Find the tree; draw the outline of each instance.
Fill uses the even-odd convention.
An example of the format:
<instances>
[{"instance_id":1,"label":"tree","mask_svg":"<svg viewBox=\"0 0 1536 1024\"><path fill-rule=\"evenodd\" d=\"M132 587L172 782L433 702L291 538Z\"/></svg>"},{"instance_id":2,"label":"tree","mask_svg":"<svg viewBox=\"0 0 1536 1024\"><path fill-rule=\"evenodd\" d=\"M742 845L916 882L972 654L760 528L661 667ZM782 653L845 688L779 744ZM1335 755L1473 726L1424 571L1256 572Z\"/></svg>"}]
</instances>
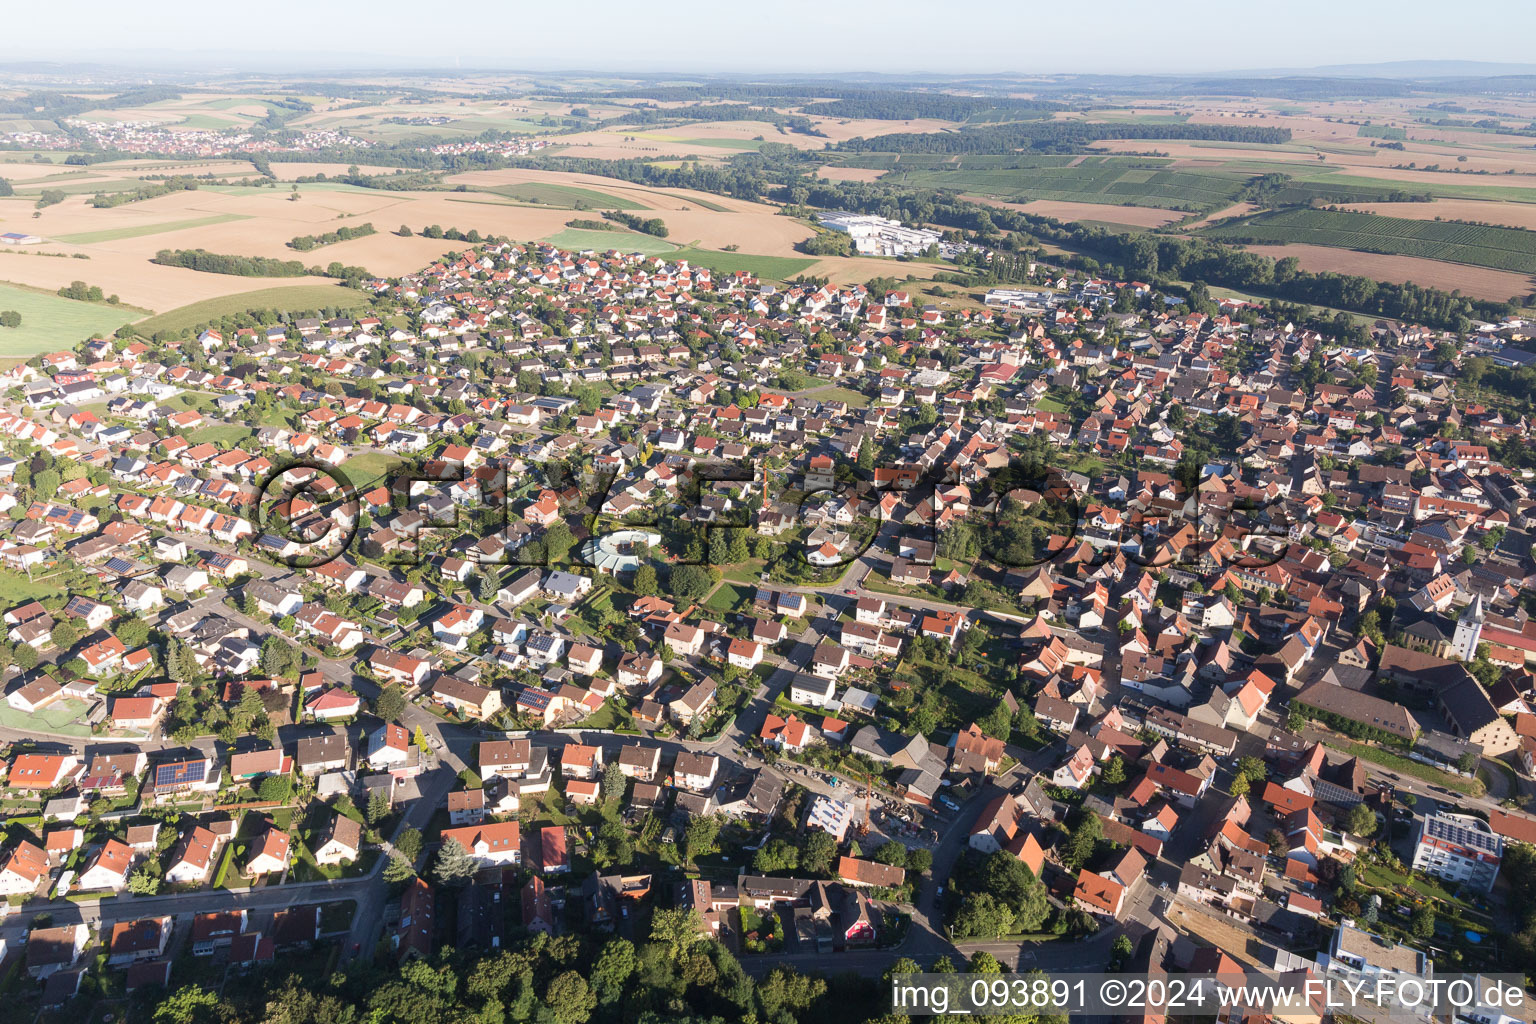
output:
<instances>
[{"instance_id":1,"label":"tree","mask_svg":"<svg viewBox=\"0 0 1536 1024\"><path fill-rule=\"evenodd\" d=\"M836 840L829 834L819 829L812 828L806 834L800 854L800 868L810 874L819 875L828 873L831 869L837 847Z\"/></svg>"},{"instance_id":2,"label":"tree","mask_svg":"<svg viewBox=\"0 0 1536 1024\"><path fill-rule=\"evenodd\" d=\"M1436 917L1434 912L1429 906L1421 906L1413 912L1409 922L1409 932L1415 938L1422 941L1430 939L1434 935L1436 926Z\"/></svg>"},{"instance_id":3,"label":"tree","mask_svg":"<svg viewBox=\"0 0 1536 1024\"><path fill-rule=\"evenodd\" d=\"M898 867L905 867L907 860L907 847L898 840L891 839L876 849L873 856L877 862Z\"/></svg>"},{"instance_id":4,"label":"tree","mask_svg":"<svg viewBox=\"0 0 1536 1024\"><path fill-rule=\"evenodd\" d=\"M625 938L614 938L604 945L593 966L591 973L591 981L600 1003L605 1005L617 1002L621 996L625 986L639 968L634 944Z\"/></svg>"},{"instance_id":5,"label":"tree","mask_svg":"<svg viewBox=\"0 0 1536 1024\"><path fill-rule=\"evenodd\" d=\"M257 791L259 799L265 802L284 804L289 800L292 790L292 780L290 776L274 775L268 775L262 779L258 786Z\"/></svg>"},{"instance_id":6,"label":"tree","mask_svg":"<svg viewBox=\"0 0 1536 1024\"><path fill-rule=\"evenodd\" d=\"M152 1024L207 1024L228 1019L229 1015L216 994L195 984L181 987L169 995L161 997L154 1009Z\"/></svg>"},{"instance_id":7,"label":"tree","mask_svg":"<svg viewBox=\"0 0 1536 1024\"><path fill-rule=\"evenodd\" d=\"M980 937L997 938L1011 932L1015 915L1010 908L988 892L966 894L954 921L954 929L957 935L964 937Z\"/></svg>"},{"instance_id":8,"label":"tree","mask_svg":"<svg viewBox=\"0 0 1536 1024\"><path fill-rule=\"evenodd\" d=\"M665 950L669 959L675 960L700 940L703 922L698 910L691 908L677 908L654 911L650 939Z\"/></svg>"},{"instance_id":9,"label":"tree","mask_svg":"<svg viewBox=\"0 0 1536 1024\"><path fill-rule=\"evenodd\" d=\"M474 878L480 868L478 862L457 839L449 839L439 850L434 869L434 875L438 883L445 886L454 887L465 885Z\"/></svg>"},{"instance_id":10,"label":"tree","mask_svg":"<svg viewBox=\"0 0 1536 1024\"><path fill-rule=\"evenodd\" d=\"M753 863L754 870L763 875L772 875L794 871L798 865L800 851L786 839L776 837L769 840L755 852Z\"/></svg>"},{"instance_id":11,"label":"tree","mask_svg":"<svg viewBox=\"0 0 1536 1024\"><path fill-rule=\"evenodd\" d=\"M931 850L919 846L908 851L906 869L910 874L919 875L926 873L931 867L933 858Z\"/></svg>"},{"instance_id":12,"label":"tree","mask_svg":"<svg viewBox=\"0 0 1536 1024\"><path fill-rule=\"evenodd\" d=\"M1011 737L1013 715L1004 701L998 701L988 713L982 718L977 723L986 735L999 738L1006 741Z\"/></svg>"},{"instance_id":13,"label":"tree","mask_svg":"<svg viewBox=\"0 0 1536 1024\"><path fill-rule=\"evenodd\" d=\"M14 663L23 670L28 671L34 668L38 661L38 652L29 644L20 644L14 650Z\"/></svg>"},{"instance_id":14,"label":"tree","mask_svg":"<svg viewBox=\"0 0 1536 1024\"><path fill-rule=\"evenodd\" d=\"M550 980L544 998L545 1006L551 1010L550 1019L557 1024L586 1024L597 1004L597 998L584 977L573 969L557 975Z\"/></svg>"},{"instance_id":15,"label":"tree","mask_svg":"<svg viewBox=\"0 0 1536 1024\"><path fill-rule=\"evenodd\" d=\"M1480 761L1480 757L1478 753L1474 751L1468 751L1459 756L1456 765L1457 769L1466 774L1471 774L1476 770Z\"/></svg>"},{"instance_id":16,"label":"tree","mask_svg":"<svg viewBox=\"0 0 1536 1024\"><path fill-rule=\"evenodd\" d=\"M22 322L21 314L15 310L5 310L0 312L0 327L11 328L16 328L20 326Z\"/></svg>"},{"instance_id":17,"label":"tree","mask_svg":"<svg viewBox=\"0 0 1536 1024\"><path fill-rule=\"evenodd\" d=\"M1122 970L1134 954L1134 948L1129 937L1122 933L1116 939L1111 948L1111 953L1107 969L1113 973Z\"/></svg>"},{"instance_id":18,"label":"tree","mask_svg":"<svg viewBox=\"0 0 1536 1024\"><path fill-rule=\"evenodd\" d=\"M144 860L128 878L128 886L131 892L137 895L153 895L158 892L161 881L161 876L156 863L151 860Z\"/></svg>"},{"instance_id":19,"label":"tree","mask_svg":"<svg viewBox=\"0 0 1536 1024\"><path fill-rule=\"evenodd\" d=\"M1239 774L1234 777L1230 787L1230 794L1234 796L1245 796L1251 791L1251 783L1246 775Z\"/></svg>"},{"instance_id":20,"label":"tree","mask_svg":"<svg viewBox=\"0 0 1536 1024\"><path fill-rule=\"evenodd\" d=\"M268 636L262 645L261 660L263 671L270 676L284 676L292 672L297 662L298 654L297 648L291 643L276 634Z\"/></svg>"},{"instance_id":21,"label":"tree","mask_svg":"<svg viewBox=\"0 0 1536 1024\"><path fill-rule=\"evenodd\" d=\"M1267 767L1261 758L1250 755L1239 759L1236 768L1237 773L1246 777L1252 784L1265 780L1268 774Z\"/></svg>"},{"instance_id":22,"label":"tree","mask_svg":"<svg viewBox=\"0 0 1536 1024\"><path fill-rule=\"evenodd\" d=\"M406 701L403 689L399 683L391 683L383 688L374 702L375 713L387 723L398 723L406 709Z\"/></svg>"},{"instance_id":23,"label":"tree","mask_svg":"<svg viewBox=\"0 0 1536 1024\"><path fill-rule=\"evenodd\" d=\"M50 634L50 639L54 647L61 651L66 651L74 647L79 639L79 631L73 621L68 619L61 619L53 627Z\"/></svg>"},{"instance_id":24,"label":"tree","mask_svg":"<svg viewBox=\"0 0 1536 1024\"><path fill-rule=\"evenodd\" d=\"M385 882L392 884L406 882L412 879L416 876L412 861L397 852L391 855L383 870L382 876Z\"/></svg>"},{"instance_id":25,"label":"tree","mask_svg":"<svg viewBox=\"0 0 1536 1024\"><path fill-rule=\"evenodd\" d=\"M616 801L622 800L626 792L627 780L620 765L616 762L610 762L604 766L602 785L602 794L605 800Z\"/></svg>"},{"instance_id":26,"label":"tree","mask_svg":"<svg viewBox=\"0 0 1536 1024\"><path fill-rule=\"evenodd\" d=\"M370 827L377 827L390 812L391 806L389 798L382 792L375 790L370 796L365 811L365 818Z\"/></svg>"},{"instance_id":27,"label":"tree","mask_svg":"<svg viewBox=\"0 0 1536 1024\"><path fill-rule=\"evenodd\" d=\"M974 954L968 964L968 972L982 974L1003 974L1002 964L990 953L982 949Z\"/></svg>"},{"instance_id":28,"label":"tree","mask_svg":"<svg viewBox=\"0 0 1536 1024\"><path fill-rule=\"evenodd\" d=\"M130 619L115 628L115 635L130 650L141 647L147 642L149 635L149 625L141 619Z\"/></svg>"},{"instance_id":29,"label":"tree","mask_svg":"<svg viewBox=\"0 0 1536 1024\"><path fill-rule=\"evenodd\" d=\"M820 977L808 977L786 967L777 967L757 987L756 993L761 1013L757 1019L768 1021L797 1021L809 1019L808 1011L827 993L828 983Z\"/></svg>"},{"instance_id":30,"label":"tree","mask_svg":"<svg viewBox=\"0 0 1536 1024\"><path fill-rule=\"evenodd\" d=\"M670 582L672 593L683 602L697 601L703 598L713 585L713 580L707 570L701 565L683 564L672 569Z\"/></svg>"},{"instance_id":31,"label":"tree","mask_svg":"<svg viewBox=\"0 0 1536 1024\"><path fill-rule=\"evenodd\" d=\"M1354 804L1349 813L1347 820L1347 829L1353 834L1362 838L1366 838L1374 834L1378 828L1378 821L1374 812L1364 803Z\"/></svg>"},{"instance_id":32,"label":"tree","mask_svg":"<svg viewBox=\"0 0 1536 1024\"><path fill-rule=\"evenodd\" d=\"M394 842L395 849L401 854L413 862L420 853L423 845L423 837L421 831L413 827L405 829Z\"/></svg>"},{"instance_id":33,"label":"tree","mask_svg":"<svg viewBox=\"0 0 1536 1024\"><path fill-rule=\"evenodd\" d=\"M1119 754L1112 756L1106 764L1101 776L1102 782L1109 786L1118 786L1126 782L1126 773L1124 763Z\"/></svg>"},{"instance_id":34,"label":"tree","mask_svg":"<svg viewBox=\"0 0 1536 1024\"><path fill-rule=\"evenodd\" d=\"M717 838L719 831L719 822L713 815L693 818L687 825L684 835L684 857L687 864L693 864L698 858L715 852Z\"/></svg>"},{"instance_id":35,"label":"tree","mask_svg":"<svg viewBox=\"0 0 1536 1024\"><path fill-rule=\"evenodd\" d=\"M1095 814L1085 811L1076 828L1071 830L1062 857L1063 863L1072 868L1079 868L1090 859L1098 842L1102 837L1102 826Z\"/></svg>"},{"instance_id":36,"label":"tree","mask_svg":"<svg viewBox=\"0 0 1536 1024\"><path fill-rule=\"evenodd\" d=\"M549 566L565 564L570 548L575 544L575 538L566 522L562 519L557 519L546 527L542 537Z\"/></svg>"},{"instance_id":37,"label":"tree","mask_svg":"<svg viewBox=\"0 0 1536 1024\"><path fill-rule=\"evenodd\" d=\"M656 569L649 564L640 566L636 569L632 582L632 587L637 596L654 596L658 590L658 582Z\"/></svg>"}]
</instances>

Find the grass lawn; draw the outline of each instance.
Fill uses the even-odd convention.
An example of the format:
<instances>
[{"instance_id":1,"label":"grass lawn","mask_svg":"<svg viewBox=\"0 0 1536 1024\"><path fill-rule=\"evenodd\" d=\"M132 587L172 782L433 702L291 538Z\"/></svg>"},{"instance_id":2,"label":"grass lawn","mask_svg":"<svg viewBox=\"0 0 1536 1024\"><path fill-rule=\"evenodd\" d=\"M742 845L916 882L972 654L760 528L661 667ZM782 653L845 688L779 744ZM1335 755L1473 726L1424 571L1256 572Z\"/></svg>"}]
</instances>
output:
<instances>
[{"instance_id":1,"label":"grass lawn","mask_svg":"<svg viewBox=\"0 0 1536 1024\"><path fill-rule=\"evenodd\" d=\"M1382 864L1363 864L1359 872L1359 880L1366 885L1396 891L1400 886L1433 903L1442 903L1454 907L1461 912L1481 916L1461 899L1453 896L1429 876L1415 876L1392 870Z\"/></svg>"},{"instance_id":2,"label":"grass lawn","mask_svg":"<svg viewBox=\"0 0 1536 1024\"><path fill-rule=\"evenodd\" d=\"M583 729L605 729L634 728L633 718L630 713L610 700L604 702L597 711L580 723Z\"/></svg>"},{"instance_id":3,"label":"grass lawn","mask_svg":"<svg viewBox=\"0 0 1536 1024\"><path fill-rule=\"evenodd\" d=\"M716 612L725 613L742 610L751 603L755 592L753 588L738 585L726 581L721 583L704 603L704 607Z\"/></svg>"},{"instance_id":4,"label":"grass lawn","mask_svg":"<svg viewBox=\"0 0 1536 1024\"><path fill-rule=\"evenodd\" d=\"M22 316L21 326L14 328L0 328L0 356L27 357L46 352L72 348L79 342L94 336L107 336L144 312L133 307L84 302L63 298L49 291L0 282L0 311L14 310ZM88 267L81 267L81 279L89 278Z\"/></svg>"},{"instance_id":5,"label":"grass lawn","mask_svg":"<svg viewBox=\"0 0 1536 1024\"><path fill-rule=\"evenodd\" d=\"M1065 405L1055 399L1043 396L1037 400L1036 405L1040 410L1056 413L1065 413L1067 410Z\"/></svg>"},{"instance_id":6,"label":"grass lawn","mask_svg":"<svg viewBox=\"0 0 1536 1024\"><path fill-rule=\"evenodd\" d=\"M1342 743L1335 742L1327 744L1347 751L1363 759L1430 783L1437 784L1468 795L1481 795L1482 783L1456 776L1378 747L1356 742Z\"/></svg>"},{"instance_id":7,"label":"grass lawn","mask_svg":"<svg viewBox=\"0 0 1536 1024\"><path fill-rule=\"evenodd\" d=\"M214 879L213 886L218 889L231 886L238 887L248 884L248 880L241 876L239 870L235 865L235 853L237 845L242 846L237 840L231 840L225 844Z\"/></svg>"},{"instance_id":8,"label":"grass lawn","mask_svg":"<svg viewBox=\"0 0 1536 1024\"><path fill-rule=\"evenodd\" d=\"M526 182L486 187L479 190L519 200L553 206L574 208L577 201L585 203L587 208L616 210L647 209L651 207L632 198L622 198L596 190L563 184L535 182Z\"/></svg>"},{"instance_id":9,"label":"grass lawn","mask_svg":"<svg viewBox=\"0 0 1536 1024\"><path fill-rule=\"evenodd\" d=\"M567 229L543 239L563 249L572 250L591 249L601 251L612 249L624 252L639 252L649 255L658 255L671 253L679 249L677 245L651 235L627 231L619 232L578 229Z\"/></svg>"},{"instance_id":10,"label":"grass lawn","mask_svg":"<svg viewBox=\"0 0 1536 1024\"><path fill-rule=\"evenodd\" d=\"M7 705L0 708L0 727L10 730L24 732L34 731L64 734L74 736L91 736L91 729L83 720L88 708L86 702L70 699L63 699L30 714L12 709Z\"/></svg>"},{"instance_id":11,"label":"grass lawn","mask_svg":"<svg viewBox=\"0 0 1536 1024\"><path fill-rule=\"evenodd\" d=\"M171 232L250 218L246 215L222 214L198 218L155 224L130 226L56 236L57 241L75 244L90 244Z\"/></svg>"},{"instance_id":12,"label":"grass lawn","mask_svg":"<svg viewBox=\"0 0 1536 1024\"><path fill-rule=\"evenodd\" d=\"M194 444L209 442L226 447L245 441L252 434L248 427L236 424L217 423L205 426L184 435L189 443Z\"/></svg>"},{"instance_id":13,"label":"grass lawn","mask_svg":"<svg viewBox=\"0 0 1536 1024\"><path fill-rule=\"evenodd\" d=\"M35 599L51 607L61 607L67 590L57 583L53 574L38 574L29 579L26 573L9 569L0 568L0 590L11 603L23 603L28 600Z\"/></svg>"},{"instance_id":14,"label":"grass lawn","mask_svg":"<svg viewBox=\"0 0 1536 1024\"><path fill-rule=\"evenodd\" d=\"M744 562L725 568L723 574L724 579L732 582L749 584L755 588L758 584L766 563L764 559L751 558Z\"/></svg>"},{"instance_id":15,"label":"grass lawn","mask_svg":"<svg viewBox=\"0 0 1536 1024\"><path fill-rule=\"evenodd\" d=\"M328 307L353 311L367 308L370 300L364 293L335 284L296 284L292 286L268 288L212 298L180 307L136 322L133 327L146 338L160 331L182 331L223 317L254 310L275 309L290 312L311 312Z\"/></svg>"},{"instance_id":16,"label":"grass lawn","mask_svg":"<svg viewBox=\"0 0 1536 1024\"><path fill-rule=\"evenodd\" d=\"M814 389L805 394L820 401L843 401L852 409L865 409L870 405L871 399L863 393L846 388L838 387Z\"/></svg>"},{"instance_id":17,"label":"grass lawn","mask_svg":"<svg viewBox=\"0 0 1536 1024\"><path fill-rule=\"evenodd\" d=\"M780 712L796 714L804 720L814 721L826 716L826 710L798 704L789 700L782 692L774 699L774 708L776 713Z\"/></svg>"},{"instance_id":18,"label":"grass lawn","mask_svg":"<svg viewBox=\"0 0 1536 1024\"><path fill-rule=\"evenodd\" d=\"M385 451L368 451L350 458L341 464L341 470L351 485L360 490L367 490L385 481L405 463L397 454Z\"/></svg>"},{"instance_id":19,"label":"grass lawn","mask_svg":"<svg viewBox=\"0 0 1536 1024\"><path fill-rule=\"evenodd\" d=\"M671 254L673 259L686 260L695 265L705 266L717 273L725 274L744 271L765 279L787 280L801 273L818 261L810 258L784 257L701 249L688 247Z\"/></svg>"}]
</instances>

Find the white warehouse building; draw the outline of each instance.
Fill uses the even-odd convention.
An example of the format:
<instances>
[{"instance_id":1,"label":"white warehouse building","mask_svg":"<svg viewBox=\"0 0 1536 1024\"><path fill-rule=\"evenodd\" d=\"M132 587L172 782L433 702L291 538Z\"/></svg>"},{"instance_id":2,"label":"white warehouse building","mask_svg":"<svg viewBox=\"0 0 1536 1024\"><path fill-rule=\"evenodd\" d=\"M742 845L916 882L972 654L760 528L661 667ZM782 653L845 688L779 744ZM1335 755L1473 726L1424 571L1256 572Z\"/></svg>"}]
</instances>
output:
<instances>
[{"instance_id":1,"label":"white warehouse building","mask_svg":"<svg viewBox=\"0 0 1536 1024\"><path fill-rule=\"evenodd\" d=\"M848 234L852 239L855 250L862 255L890 256L919 255L940 242L941 234L932 230L905 227L899 222L878 216L841 212L819 214L821 226Z\"/></svg>"}]
</instances>

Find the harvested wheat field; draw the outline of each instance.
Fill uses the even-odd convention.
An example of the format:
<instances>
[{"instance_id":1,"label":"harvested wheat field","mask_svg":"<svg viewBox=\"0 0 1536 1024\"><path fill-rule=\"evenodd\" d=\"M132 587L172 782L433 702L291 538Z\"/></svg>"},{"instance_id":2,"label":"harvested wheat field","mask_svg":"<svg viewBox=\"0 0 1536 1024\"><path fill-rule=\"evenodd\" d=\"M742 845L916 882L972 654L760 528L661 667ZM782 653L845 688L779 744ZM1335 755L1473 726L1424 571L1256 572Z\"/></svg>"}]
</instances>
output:
<instances>
[{"instance_id":1,"label":"harvested wheat field","mask_svg":"<svg viewBox=\"0 0 1536 1024\"><path fill-rule=\"evenodd\" d=\"M813 230L797 220L779 215L778 206L678 189L655 189L611 178L575 173L512 169L470 172L447 178L448 183L487 186L525 182L563 184L636 200L650 209L633 211L648 218L660 217L669 229L668 240L680 245L695 244L707 249L739 244L741 251L765 255L794 256L794 245L812 236ZM594 212L548 211L532 208L526 212L560 214L560 224L548 230L532 233L496 229L513 237L540 237L562 229L564 221L574 217L593 218Z\"/></svg>"},{"instance_id":2,"label":"harvested wheat field","mask_svg":"<svg viewBox=\"0 0 1536 1024\"><path fill-rule=\"evenodd\" d=\"M1053 200L1035 200L1024 203L1017 203L978 197L969 197L983 204L1066 221L1089 221L1106 222L1136 227L1159 227L1182 219L1186 213L1149 207L1140 207Z\"/></svg>"},{"instance_id":3,"label":"harvested wheat field","mask_svg":"<svg viewBox=\"0 0 1536 1024\"><path fill-rule=\"evenodd\" d=\"M56 178L60 180L68 180L67 176L76 177L95 176L85 169L46 162L35 162L30 161L0 162L0 177L16 186L46 178Z\"/></svg>"},{"instance_id":4,"label":"harvested wheat field","mask_svg":"<svg viewBox=\"0 0 1536 1024\"><path fill-rule=\"evenodd\" d=\"M1262 147L1246 148L1214 144L1202 146L1195 143L1161 139L1157 140L1107 140L1092 143L1089 148L1096 153L1111 154L1143 154L1154 150L1174 161L1168 166L1207 166L1213 161L1224 163L1228 161L1278 161L1304 163L1317 163L1316 154L1306 150Z\"/></svg>"},{"instance_id":5,"label":"harvested wheat field","mask_svg":"<svg viewBox=\"0 0 1536 1024\"><path fill-rule=\"evenodd\" d=\"M690 204L683 193L675 195L635 183L590 174L530 169L500 169L458 173L444 178L448 186L462 185L480 189L494 189L518 185L544 185L586 190L598 194L589 203L594 210L602 208L600 197L605 196L613 200L609 207L621 202L629 203L635 212L653 208L679 209ZM592 217L593 213L571 215ZM508 199L512 202L520 202L515 196Z\"/></svg>"},{"instance_id":6,"label":"harvested wheat field","mask_svg":"<svg viewBox=\"0 0 1536 1024\"><path fill-rule=\"evenodd\" d=\"M353 165L330 163L298 162L275 162L270 165L274 176L279 180L287 182L302 177L307 177L323 174L332 177L347 174ZM393 175L399 170L409 170L392 166L355 164L358 173L365 175Z\"/></svg>"},{"instance_id":7,"label":"harvested wheat field","mask_svg":"<svg viewBox=\"0 0 1536 1024\"><path fill-rule=\"evenodd\" d=\"M1471 200L1440 199L1428 202L1353 204L1344 208L1407 219L1434 219L1468 221L1536 230L1536 203L1490 202Z\"/></svg>"},{"instance_id":8,"label":"harvested wheat field","mask_svg":"<svg viewBox=\"0 0 1536 1024\"><path fill-rule=\"evenodd\" d=\"M315 283L315 277L265 280L163 267L149 262L163 248L202 248L215 252L300 260L306 265L324 265L334 261L365 267L374 273L391 276L410 272L462 244L419 236L420 230L431 224L523 238L537 238L562 229L571 211L493 204L456 203L450 193L398 193L301 187L301 200L292 203L279 189L244 190L231 194L207 188L107 209L95 209L81 196L44 209L40 218L31 218L31 204L25 200L0 200L0 221L49 238L40 251L86 254L89 260L0 254L0 278L51 288L79 279L119 294L125 302L161 311L210 297L292 282ZM372 222L378 233L301 253L286 246L291 238ZM401 238L393 233L404 222L418 234ZM98 239L66 244L59 237Z\"/></svg>"},{"instance_id":9,"label":"harvested wheat field","mask_svg":"<svg viewBox=\"0 0 1536 1024\"><path fill-rule=\"evenodd\" d=\"M931 280L936 273L953 271L953 266L946 265L853 257L849 258L829 258L818 261L804 272L805 276L829 278L832 283L837 285L864 283L876 278L894 278L900 280L910 275L923 280Z\"/></svg>"},{"instance_id":10,"label":"harvested wheat field","mask_svg":"<svg viewBox=\"0 0 1536 1024\"><path fill-rule=\"evenodd\" d=\"M1530 293L1535 282L1530 275L1404 256L1363 253L1346 249L1299 244L1281 246L1251 245L1242 248L1276 259L1295 256L1303 269L1316 272L1326 271L1360 275L1391 282L1407 282L1448 291L1459 289L1464 294L1499 301Z\"/></svg>"},{"instance_id":11,"label":"harvested wheat field","mask_svg":"<svg viewBox=\"0 0 1536 1024\"><path fill-rule=\"evenodd\" d=\"M317 279L308 277L282 278L256 278L202 273L186 269L151 265L138 258L93 258L90 262L19 253L0 253L0 279L53 290L79 280L101 287L107 295L118 294L125 303L157 311L172 309L194 301L252 290L318 283Z\"/></svg>"}]
</instances>

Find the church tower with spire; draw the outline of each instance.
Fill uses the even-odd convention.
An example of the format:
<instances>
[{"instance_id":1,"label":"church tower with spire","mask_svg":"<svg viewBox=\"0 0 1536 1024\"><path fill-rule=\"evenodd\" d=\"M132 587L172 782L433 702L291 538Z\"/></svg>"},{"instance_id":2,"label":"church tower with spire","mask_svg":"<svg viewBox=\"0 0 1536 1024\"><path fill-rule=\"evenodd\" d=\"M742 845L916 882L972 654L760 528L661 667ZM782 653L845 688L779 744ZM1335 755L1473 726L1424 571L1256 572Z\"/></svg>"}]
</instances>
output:
<instances>
[{"instance_id":1,"label":"church tower with spire","mask_svg":"<svg viewBox=\"0 0 1536 1024\"><path fill-rule=\"evenodd\" d=\"M1451 646L1450 656L1463 662L1475 660L1485 616L1485 609L1480 595L1475 595L1471 603L1457 622Z\"/></svg>"}]
</instances>

